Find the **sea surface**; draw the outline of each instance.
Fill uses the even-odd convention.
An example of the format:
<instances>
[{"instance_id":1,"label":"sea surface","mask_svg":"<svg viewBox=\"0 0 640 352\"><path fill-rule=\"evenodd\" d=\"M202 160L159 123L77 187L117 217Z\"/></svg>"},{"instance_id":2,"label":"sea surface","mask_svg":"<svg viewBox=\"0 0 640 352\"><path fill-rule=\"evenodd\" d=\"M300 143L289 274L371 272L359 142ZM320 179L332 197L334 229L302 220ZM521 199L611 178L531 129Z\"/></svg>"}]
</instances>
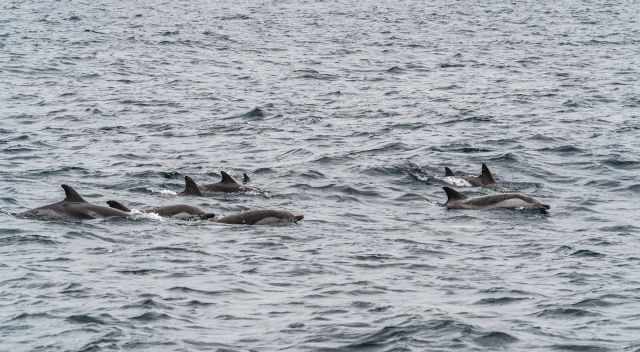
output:
<instances>
[{"instance_id":1,"label":"sea surface","mask_svg":"<svg viewBox=\"0 0 640 352\"><path fill-rule=\"evenodd\" d=\"M640 351L640 7L634 1L317 1L5 0L0 3L0 351L394 351ZM138 215L126 220L44 221L15 217L16 213L64 199L60 184L69 184L93 204L115 199L136 208L185 202L222 215L255 208L285 209L306 215L302 222L285 226L236 226ZM471 196L508 191L524 192L552 206L548 215L523 210L446 210L442 179L445 165L465 174L478 174L484 161L499 181L498 189L458 189ZM202 183L218 182L222 169L239 178L247 172L258 191L209 197L179 198L185 174Z\"/></svg>"}]
</instances>

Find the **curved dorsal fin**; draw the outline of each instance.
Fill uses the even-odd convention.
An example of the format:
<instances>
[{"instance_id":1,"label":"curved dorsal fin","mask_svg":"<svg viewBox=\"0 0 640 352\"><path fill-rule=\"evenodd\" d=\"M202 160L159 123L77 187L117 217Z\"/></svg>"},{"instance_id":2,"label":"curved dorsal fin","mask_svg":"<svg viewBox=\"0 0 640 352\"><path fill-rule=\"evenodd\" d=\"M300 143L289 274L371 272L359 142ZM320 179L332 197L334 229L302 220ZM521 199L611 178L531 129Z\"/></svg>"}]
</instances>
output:
<instances>
[{"instance_id":1,"label":"curved dorsal fin","mask_svg":"<svg viewBox=\"0 0 640 352\"><path fill-rule=\"evenodd\" d=\"M250 180L249 176L245 173L243 173L243 183L245 184L250 182Z\"/></svg>"},{"instance_id":2,"label":"curved dorsal fin","mask_svg":"<svg viewBox=\"0 0 640 352\"><path fill-rule=\"evenodd\" d=\"M71 187L65 184L61 185L61 186L65 192L65 200L63 201L72 202L79 202L86 203L86 201Z\"/></svg>"},{"instance_id":3,"label":"curved dorsal fin","mask_svg":"<svg viewBox=\"0 0 640 352\"><path fill-rule=\"evenodd\" d=\"M224 171L221 171L222 179L221 178L221 183L228 183L237 184L237 183L229 174Z\"/></svg>"},{"instance_id":4,"label":"curved dorsal fin","mask_svg":"<svg viewBox=\"0 0 640 352\"><path fill-rule=\"evenodd\" d=\"M483 185L489 185L494 184L496 183L494 178L491 172L485 163L483 163L482 166L482 170L480 176L481 181Z\"/></svg>"},{"instance_id":5,"label":"curved dorsal fin","mask_svg":"<svg viewBox=\"0 0 640 352\"><path fill-rule=\"evenodd\" d=\"M130 212L131 210L119 202L112 200L107 201L107 203L109 206L109 207L127 212Z\"/></svg>"},{"instance_id":6,"label":"curved dorsal fin","mask_svg":"<svg viewBox=\"0 0 640 352\"><path fill-rule=\"evenodd\" d=\"M193 179L192 180L189 176L185 176L185 189L182 193L182 194L187 195L191 195L202 196L202 194L198 186Z\"/></svg>"},{"instance_id":7,"label":"curved dorsal fin","mask_svg":"<svg viewBox=\"0 0 640 352\"><path fill-rule=\"evenodd\" d=\"M458 200L466 199L466 196L465 196L459 192L449 187L443 187L443 188L448 198L447 203Z\"/></svg>"},{"instance_id":8,"label":"curved dorsal fin","mask_svg":"<svg viewBox=\"0 0 640 352\"><path fill-rule=\"evenodd\" d=\"M444 170L445 168L445 177L454 176L455 176L453 172L449 167L445 167Z\"/></svg>"}]
</instances>

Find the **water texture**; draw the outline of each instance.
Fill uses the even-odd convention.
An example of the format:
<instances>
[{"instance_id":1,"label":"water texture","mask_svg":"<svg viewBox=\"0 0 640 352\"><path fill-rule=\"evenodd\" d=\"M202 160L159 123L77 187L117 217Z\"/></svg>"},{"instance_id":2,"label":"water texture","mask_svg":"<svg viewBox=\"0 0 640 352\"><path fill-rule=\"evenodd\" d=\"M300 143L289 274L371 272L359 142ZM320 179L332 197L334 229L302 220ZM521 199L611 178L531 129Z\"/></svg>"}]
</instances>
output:
<instances>
[{"instance_id":1,"label":"water texture","mask_svg":"<svg viewBox=\"0 0 640 352\"><path fill-rule=\"evenodd\" d=\"M637 201L640 194L640 9L635 2L573 1L542 2L360 1L9 1L0 2L0 347L8 351L488 351L640 351L640 227ZM280 208L306 214L299 225L250 227L146 217L115 221L95 220L82 222L38 221L14 217L15 213L60 200L62 183L70 184L94 204L116 199L138 207L186 202L223 215L252 208ZM549 215L520 211L445 210L442 187L443 166L475 175L484 161L493 169L502 190L524 191L552 206ZM201 182L217 182L220 169L237 176L248 173L259 192L188 199L177 197L186 174ZM494 191L474 188L470 194L486 194Z\"/></svg>"}]
</instances>

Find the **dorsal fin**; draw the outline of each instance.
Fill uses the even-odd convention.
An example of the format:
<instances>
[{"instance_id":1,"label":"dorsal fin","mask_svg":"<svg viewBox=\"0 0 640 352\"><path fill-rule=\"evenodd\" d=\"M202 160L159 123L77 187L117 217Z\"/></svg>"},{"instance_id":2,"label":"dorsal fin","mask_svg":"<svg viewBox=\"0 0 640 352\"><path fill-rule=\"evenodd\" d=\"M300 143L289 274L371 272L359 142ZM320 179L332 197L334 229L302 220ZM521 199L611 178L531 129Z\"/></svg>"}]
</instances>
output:
<instances>
[{"instance_id":1,"label":"dorsal fin","mask_svg":"<svg viewBox=\"0 0 640 352\"><path fill-rule=\"evenodd\" d=\"M110 200L106 202L109 206L110 207L116 209L121 210L125 212L130 212L131 210L119 202L112 200Z\"/></svg>"},{"instance_id":2,"label":"dorsal fin","mask_svg":"<svg viewBox=\"0 0 640 352\"><path fill-rule=\"evenodd\" d=\"M443 168L445 169L445 177L454 176L455 176L455 175L452 170L448 167Z\"/></svg>"},{"instance_id":3,"label":"dorsal fin","mask_svg":"<svg viewBox=\"0 0 640 352\"><path fill-rule=\"evenodd\" d=\"M224 171L221 171L222 179L221 178L221 183L228 183L237 184L237 183L229 174Z\"/></svg>"},{"instance_id":4,"label":"dorsal fin","mask_svg":"<svg viewBox=\"0 0 640 352\"><path fill-rule=\"evenodd\" d=\"M443 188L448 198L447 203L458 200L466 199L466 196L465 196L452 188L444 186Z\"/></svg>"},{"instance_id":5,"label":"dorsal fin","mask_svg":"<svg viewBox=\"0 0 640 352\"><path fill-rule=\"evenodd\" d=\"M198 186L193 179L192 180L189 176L185 176L185 189L182 193L182 194L187 195L191 195L202 196L202 194Z\"/></svg>"},{"instance_id":6,"label":"dorsal fin","mask_svg":"<svg viewBox=\"0 0 640 352\"><path fill-rule=\"evenodd\" d=\"M483 163L482 166L481 174L480 175L480 179L483 185L491 185L496 183L494 178L491 172L485 163Z\"/></svg>"},{"instance_id":7,"label":"dorsal fin","mask_svg":"<svg viewBox=\"0 0 640 352\"><path fill-rule=\"evenodd\" d=\"M243 183L245 184L250 182L250 180L249 176L245 173L243 173Z\"/></svg>"},{"instance_id":8,"label":"dorsal fin","mask_svg":"<svg viewBox=\"0 0 640 352\"><path fill-rule=\"evenodd\" d=\"M72 202L79 202L86 203L86 201L71 187L65 184L61 185L61 186L65 192L65 200L63 201Z\"/></svg>"}]
</instances>

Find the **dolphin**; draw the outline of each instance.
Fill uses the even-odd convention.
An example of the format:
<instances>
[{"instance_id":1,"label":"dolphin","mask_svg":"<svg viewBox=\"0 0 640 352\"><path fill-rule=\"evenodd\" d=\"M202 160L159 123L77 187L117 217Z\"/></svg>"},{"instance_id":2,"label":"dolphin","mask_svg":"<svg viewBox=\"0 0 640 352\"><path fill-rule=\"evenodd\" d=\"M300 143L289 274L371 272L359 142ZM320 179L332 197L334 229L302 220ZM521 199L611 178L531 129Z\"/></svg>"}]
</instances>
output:
<instances>
[{"instance_id":1,"label":"dolphin","mask_svg":"<svg viewBox=\"0 0 640 352\"><path fill-rule=\"evenodd\" d=\"M65 200L26 211L17 215L23 217L47 218L60 219L89 219L115 217L127 217L129 214L123 211L93 204L87 202L70 186L63 184L61 186L65 192Z\"/></svg>"},{"instance_id":2,"label":"dolphin","mask_svg":"<svg viewBox=\"0 0 640 352\"><path fill-rule=\"evenodd\" d=\"M487 187L494 186L496 182L491 171L489 169L485 163L483 162L481 172L479 176L468 175L462 176L456 176L454 172L449 168L445 166L445 176L443 181L454 186L463 187Z\"/></svg>"},{"instance_id":3,"label":"dolphin","mask_svg":"<svg viewBox=\"0 0 640 352\"><path fill-rule=\"evenodd\" d=\"M266 209L262 210L251 210L227 216L214 220L219 223L230 224L262 225L280 224L291 223L296 223L305 217L302 215L295 215L287 211L281 210L273 210Z\"/></svg>"},{"instance_id":4,"label":"dolphin","mask_svg":"<svg viewBox=\"0 0 640 352\"><path fill-rule=\"evenodd\" d=\"M160 216L165 217L190 218L207 219L214 218L215 214L205 212L199 208L184 204L176 204L174 205L162 206L144 209L141 211L145 213L154 213ZM130 209L117 201L109 200L107 203L109 207L126 212L130 212Z\"/></svg>"},{"instance_id":5,"label":"dolphin","mask_svg":"<svg viewBox=\"0 0 640 352\"><path fill-rule=\"evenodd\" d=\"M519 193L505 193L478 197L469 199L464 195L449 187L443 187L444 190L448 198L446 203L447 209L493 209L498 208L521 209L537 209L543 212L550 208L550 206L542 203L526 195Z\"/></svg>"},{"instance_id":6,"label":"dolphin","mask_svg":"<svg viewBox=\"0 0 640 352\"><path fill-rule=\"evenodd\" d=\"M190 195L201 196L205 193L223 192L227 193L238 192L244 192L253 190L253 188L241 185L227 173L223 171L220 172L222 176L221 181L217 183L199 186L189 176L185 176L185 189L178 195ZM245 183L249 181L249 177L245 175L244 179Z\"/></svg>"}]
</instances>

